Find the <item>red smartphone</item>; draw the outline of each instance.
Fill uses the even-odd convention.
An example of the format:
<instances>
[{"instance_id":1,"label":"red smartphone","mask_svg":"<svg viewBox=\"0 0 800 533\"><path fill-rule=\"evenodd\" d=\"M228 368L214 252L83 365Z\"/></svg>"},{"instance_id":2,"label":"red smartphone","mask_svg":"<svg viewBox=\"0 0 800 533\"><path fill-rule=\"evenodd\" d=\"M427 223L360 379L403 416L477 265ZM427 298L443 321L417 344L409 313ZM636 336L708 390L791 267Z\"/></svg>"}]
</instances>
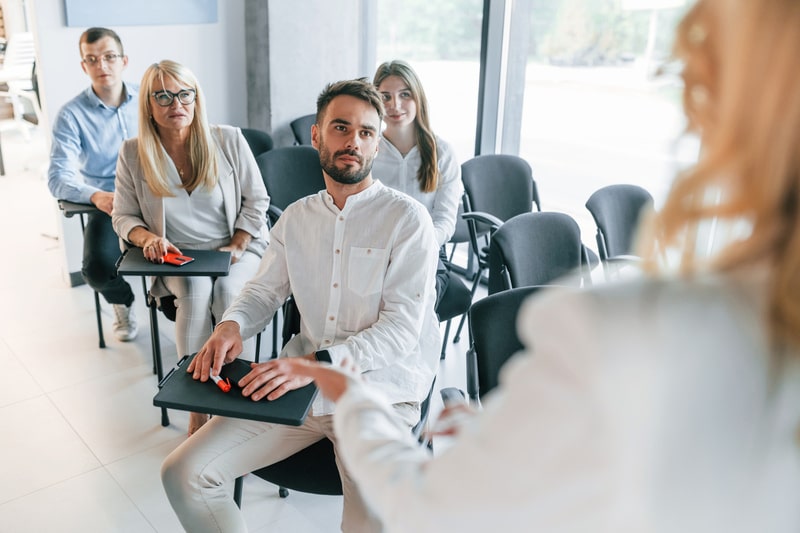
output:
<instances>
[{"instance_id":1,"label":"red smartphone","mask_svg":"<svg viewBox=\"0 0 800 533\"><path fill-rule=\"evenodd\" d=\"M172 265L181 266L193 261L194 261L194 258L174 253L168 253L163 256L163 261Z\"/></svg>"}]
</instances>

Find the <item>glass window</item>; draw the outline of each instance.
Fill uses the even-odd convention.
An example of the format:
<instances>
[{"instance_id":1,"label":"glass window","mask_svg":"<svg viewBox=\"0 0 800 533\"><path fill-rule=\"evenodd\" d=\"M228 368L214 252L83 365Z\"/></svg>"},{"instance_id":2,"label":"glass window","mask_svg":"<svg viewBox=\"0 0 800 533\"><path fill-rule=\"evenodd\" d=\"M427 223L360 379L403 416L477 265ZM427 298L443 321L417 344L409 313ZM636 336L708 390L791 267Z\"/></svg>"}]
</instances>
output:
<instances>
[{"instance_id":1,"label":"glass window","mask_svg":"<svg viewBox=\"0 0 800 533\"><path fill-rule=\"evenodd\" d=\"M637 184L650 191L658 205L663 198L682 159L696 157L696 148L676 143L685 127L681 106L682 85L677 70L670 68L669 59L675 28L690 2L679 0L530 0L530 34L521 124L520 155L531 164L545 210L566 212L578 220L586 244L594 248L594 223L584 205L591 193L602 186L618 183Z\"/></svg>"},{"instance_id":2,"label":"glass window","mask_svg":"<svg viewBox=\"0 0 800 533\"><path fill-rule=\"evenodd\" d=\"M471 157L474 151L477 110L481 32L483 0L381 0L377 5L377 66L384 61L399 59L409 62L420 77L428 99L433 131L453 146L461 162Z\"/></svg>"}]
</instances>

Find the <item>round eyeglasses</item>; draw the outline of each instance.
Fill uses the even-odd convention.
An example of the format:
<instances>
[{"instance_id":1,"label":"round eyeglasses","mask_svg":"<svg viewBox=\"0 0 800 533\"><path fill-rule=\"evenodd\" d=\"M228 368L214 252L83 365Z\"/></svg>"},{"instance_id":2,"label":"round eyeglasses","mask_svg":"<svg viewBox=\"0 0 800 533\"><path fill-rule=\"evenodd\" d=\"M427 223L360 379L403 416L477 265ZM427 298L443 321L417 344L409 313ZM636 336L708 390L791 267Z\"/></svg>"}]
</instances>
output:
<instances>
[{"instance_id":1,"label":"round eyeglasses","mask_svg":"<svg viewBox=\"0 0 800 533\"><path fill-rule=\"evenodd\" d=\"M186 105L192 104L196 98L196 91L193 89L183 89L176 93L170 92L172 91L163 90L151 93L151 95L157 104L162 107L167 107L171 105L176 97L181 104Z\"/></svg>"},{"instance_id":2,"label":"round eyeglasses","mask_svg":"<svg viewBox=\"0 0 800 533\"><path fill-rule=\"evenodd\" d=\"M83 62L90 66L95 66L99 64L103 61L107 64L114 64L118 59L124 56L120 54L109 53L103 55L99 57L93 56L87 56L83 58Z\"/></svg>"}]
</instances>

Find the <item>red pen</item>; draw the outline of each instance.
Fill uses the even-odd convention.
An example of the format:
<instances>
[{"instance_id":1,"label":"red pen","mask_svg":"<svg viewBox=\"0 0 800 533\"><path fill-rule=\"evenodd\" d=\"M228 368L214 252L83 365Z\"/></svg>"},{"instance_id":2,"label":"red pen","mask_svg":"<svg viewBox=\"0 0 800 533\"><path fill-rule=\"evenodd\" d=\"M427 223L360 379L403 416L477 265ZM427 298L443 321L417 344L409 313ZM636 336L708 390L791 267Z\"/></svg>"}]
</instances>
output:
<instances>
[{"instance_id":1,"label":"red pen","mask_svg":"<svg viewBox=\"0 0 800 533\"><path fill-rule=\"evenodd\" d=\"M231 389L230 381L227 377L224 381L219 375L210 375L211 380L224 392L228 393Z\"/></svg>"}]
</instances>

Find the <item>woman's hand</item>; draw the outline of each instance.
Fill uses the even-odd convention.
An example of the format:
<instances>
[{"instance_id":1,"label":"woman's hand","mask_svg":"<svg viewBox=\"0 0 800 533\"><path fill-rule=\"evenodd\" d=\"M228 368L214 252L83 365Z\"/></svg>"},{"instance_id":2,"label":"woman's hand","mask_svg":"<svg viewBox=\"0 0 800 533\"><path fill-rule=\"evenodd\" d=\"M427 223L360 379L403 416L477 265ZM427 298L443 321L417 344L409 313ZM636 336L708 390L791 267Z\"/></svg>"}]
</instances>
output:
<instances>
[{"instance_id":1,"label":"woman's hand","mask_svg":"<svg viewBox=\"0 0 800 533\"><path fill-rule=\"evenodd\" d=\"M231 264L236 264L243 254L246 248L241 248L237 247L231 244L218 248L218 251L226 251L231 253Z\"/></svg>"},{"instance_id":2,"label":"woman's hand","mask_svg":"<svg viewBox=\"0 0 800 533\"><path fill-rule=\"evenodd\" d=\"M169 252L178 254L182 254L180 250L166 239L151 233L145 240L142 247L144 257L149 261L160 264L163 263L163 256Z\"/></svg>"},{"instance_id":3,"label":"woman's hand","mask_svg":"<svg viewBox=\"0 0 800 533\"><path fill-rule=\"evenodd\" d=\"M292 359L298 359L304 362L299 362L293 365L291 370L295 375L310 378L315 382L323 396L335 402L346 392L351 379L359 379L360 375L350 359L344 360L341 366L337 367L315 361L314 354L310 354L302 358L289 358Z\"/></svg>"},{"instance_id":4,"label":"woman's hand","mask_svg":"<svg viewBox=\"0 0 800 533\"><path fill-rule=\"evenodd\" d=\"M231 253L231 264L235 264L241 257L246 250L252 238L250 234L242 230L237 229L228 245L218 248L219 251L227 251Z\"/></svg>"}]
</instances>

